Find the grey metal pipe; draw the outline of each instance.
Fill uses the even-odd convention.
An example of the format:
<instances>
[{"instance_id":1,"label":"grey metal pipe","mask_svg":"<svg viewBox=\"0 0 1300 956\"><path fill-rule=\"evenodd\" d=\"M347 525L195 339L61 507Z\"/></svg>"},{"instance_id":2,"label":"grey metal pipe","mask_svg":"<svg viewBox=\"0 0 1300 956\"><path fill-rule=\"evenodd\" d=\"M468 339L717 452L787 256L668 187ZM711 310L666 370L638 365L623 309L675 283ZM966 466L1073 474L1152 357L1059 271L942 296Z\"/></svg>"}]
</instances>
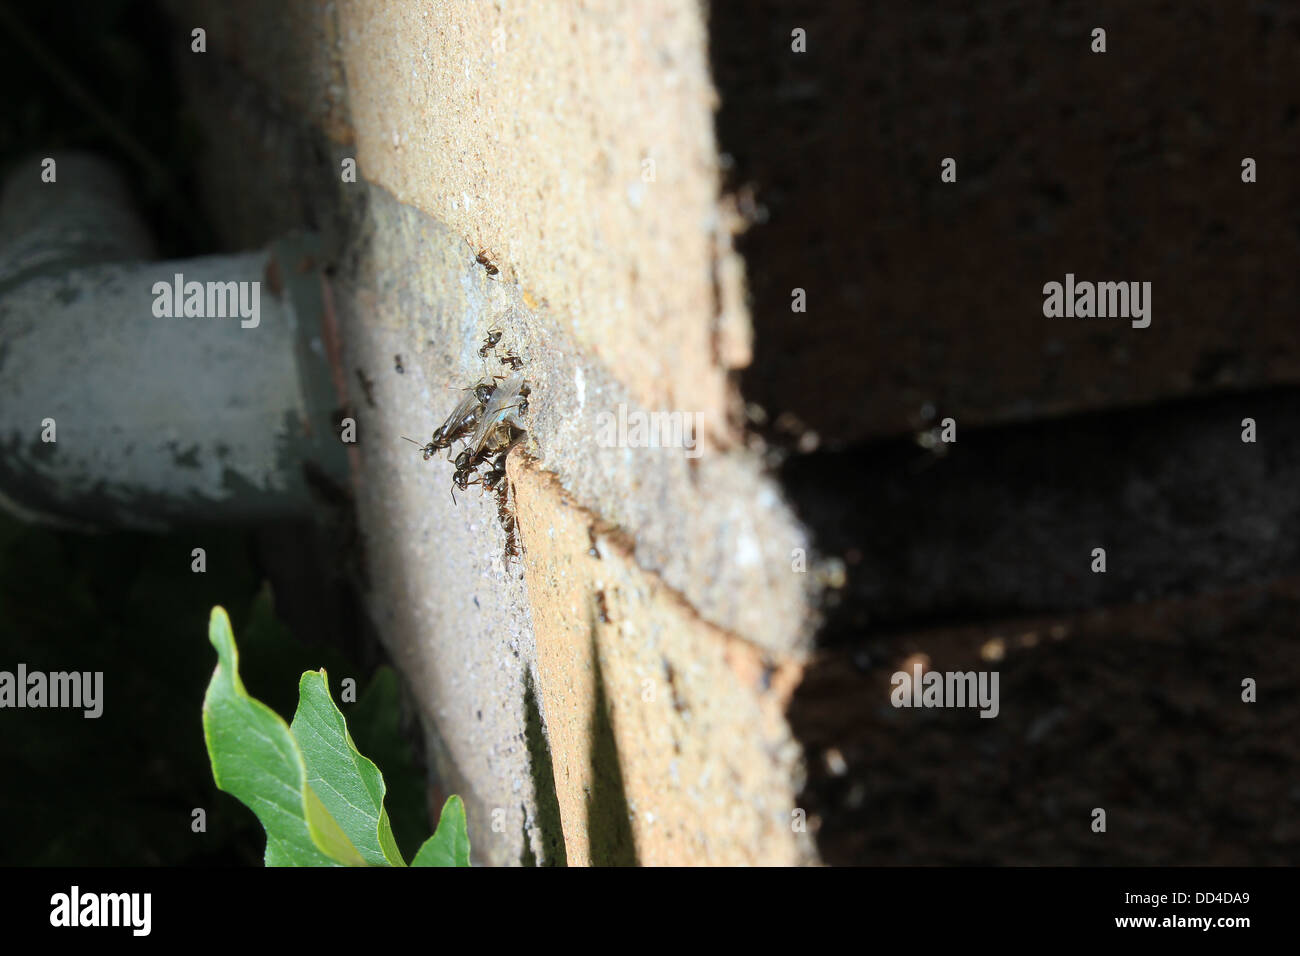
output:
<instances>
[{"instance_id":1,"label":"grey metal pipe","mask_svg":"<svg viewBox=\"0 0 1300 956\"><path fill-rule=\"evenodd\" d=\"M347 461L337 433L321 319L321 292L314 238L288 239L260 252L168 262L137 261L149 244L119 204L125 194L101 164L62 160L56 184L40 184L38 164L19 167L8 179L0 218L5 231L0 249L0 505L29 520L87 528L120 527L161 530L178 523L257 520L303 514L311 510L305 465L342 480Z\"/></svg>"}]
</instances>

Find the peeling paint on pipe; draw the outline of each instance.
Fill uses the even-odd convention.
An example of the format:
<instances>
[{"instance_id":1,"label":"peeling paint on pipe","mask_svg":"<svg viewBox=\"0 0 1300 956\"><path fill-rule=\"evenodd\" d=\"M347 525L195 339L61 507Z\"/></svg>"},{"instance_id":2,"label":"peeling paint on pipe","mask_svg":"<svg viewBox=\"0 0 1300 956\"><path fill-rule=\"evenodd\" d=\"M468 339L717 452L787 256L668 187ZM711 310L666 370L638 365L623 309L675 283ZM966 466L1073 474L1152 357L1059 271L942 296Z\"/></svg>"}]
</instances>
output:
<instances>
[{"instance_id":1,"label":"peeling paint on pipe","mask_svg":"<svg viewBox=\"0 0 1300 956\"><path fill-rule=\"evenodd\" d=\"M53 264L86 261L90 223L86 218L66 231L50 227L60 208L80 208L61 197L66 172L57 184L6 189L6 198L20 194L31 229L11 235L0 250L0 274L12 280L0 293L0 504L27 520L87 528L164 529L177 523L262 520L306 513L311 505L303 468L309 462L338 479L347 466L334 424L319 330L319 282L311 239L286 240L269 250L180 261L102 263L55 270ZM29 192L51 196L46 216ZM0 221L12 227L19 220L7 206ZM64 237L64 256L47 240L57 234ZM105 205L105 221L122 217ZM181 315L174 314L179 280ZM12 175L35 177L28 168ZM38 228L47 239L33 241Z\"/></svg>"}]
</instances>

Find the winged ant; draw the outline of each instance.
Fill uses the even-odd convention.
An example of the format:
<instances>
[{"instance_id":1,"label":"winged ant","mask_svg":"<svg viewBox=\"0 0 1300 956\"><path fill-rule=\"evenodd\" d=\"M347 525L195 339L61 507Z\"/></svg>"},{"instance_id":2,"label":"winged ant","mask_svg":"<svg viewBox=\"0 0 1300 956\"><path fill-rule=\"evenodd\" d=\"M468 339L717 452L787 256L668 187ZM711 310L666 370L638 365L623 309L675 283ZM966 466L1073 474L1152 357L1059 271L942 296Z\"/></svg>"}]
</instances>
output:
<instances>
[{"instance_id":1,"label":"winged ant","mask_svg":"<svg viewBox=\"0 0 1300 956\"><path fill-rule=\"evenodd\" d=\"M487 376L474 385L465 387L463 395L426 444L401 436L420 448L425 461L460 440L465 446L455 455L452 477L452 499L456 501L455 490L466 492L471 484L478 484L484 491L496 493L498 518L506 537L506 557L520 555L515 517L509 503L510 485L506 472L506 461L510 452L526 433L521 418L528 413L531 387L522 374L523 361L512 349L498 356L502 364L510 367L510 376ZM478 350L480 358L486 358L489 351L495 351L503 335L502 329L491 327Z\"/></svg>"}]
</instances>

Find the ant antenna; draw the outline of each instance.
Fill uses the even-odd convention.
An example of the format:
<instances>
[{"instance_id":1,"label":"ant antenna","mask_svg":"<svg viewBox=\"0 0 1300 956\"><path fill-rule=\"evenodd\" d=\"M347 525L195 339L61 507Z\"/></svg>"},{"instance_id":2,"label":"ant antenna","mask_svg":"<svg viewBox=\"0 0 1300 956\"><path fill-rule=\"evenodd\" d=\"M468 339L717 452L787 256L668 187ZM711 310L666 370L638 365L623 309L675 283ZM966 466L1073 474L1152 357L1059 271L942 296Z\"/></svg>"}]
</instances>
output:
<instances>
[{"instance_id":1,"label":"ant antenna","mask_svg":"<svg viewBox=\"0 0 1300 956\"><path fill-rule=\"evenodd\" d=\"M433 452L433 442L423 444L406 436L398 436L414 444L421 449L425 461L429 460Z\"/></svg>"}]
</instances>

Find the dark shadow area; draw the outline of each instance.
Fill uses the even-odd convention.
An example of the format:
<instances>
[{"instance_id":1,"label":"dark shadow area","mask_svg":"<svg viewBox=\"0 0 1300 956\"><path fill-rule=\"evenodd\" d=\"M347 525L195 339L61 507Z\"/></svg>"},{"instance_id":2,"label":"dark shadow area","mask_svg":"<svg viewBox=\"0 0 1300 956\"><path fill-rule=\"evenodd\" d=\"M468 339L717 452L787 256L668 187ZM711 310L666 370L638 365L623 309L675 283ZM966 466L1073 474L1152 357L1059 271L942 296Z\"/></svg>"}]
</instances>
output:
<instances>
[{"instance_id":1,"label":"dark shadow area","mask_svg":"<svg viewBox=\"0 0 1300 956\"><path fill-rule=\"evenodd\" d=\"M1296 725L1300 725L1300 660L1294 652L1300 609L1300 576L1287 581L1189 600L1100 609L1074 618L1034 618L895 636L875 656L861 646L824 651L811 664L789 710L790 721L808 756L809 779L798 801L816 821L818 847L825 863L842 865L958 864L1063 865L1293 865L1299 851ZM890 677L904 653L924 653L935 670L1000 672L1000 714L983 719L975 709L896 709L890 706ZM1090 832L1091 811L1099 806L1107 811L1107 833ZM1244 678L1258 682L1258 703L1242 702ZM1003 649L997 661L984 656L994 645Z\"/></svg>"},{"instance_id":2,"label":"dark shadow area","mask_svg":"<svg viewBox=\"0 0 1300 956\"><path fill-rule=\"evenodd\" d=\"M260 863L264 839L256 820L242 805L215 790L204 746L200 707L216 658L206 638L208 614L215 603L227 607L237 634L257 643L270 605L257 606L258 579L244 535L227 531L159 536L128 534L89 536L24 527L0 515L0 669L12 671L20 661L32 670L103 672L103 716L87 720L79 710L6 710L8 731L0 737L0 820L8 821L0 847L0 861L6 865L224 865ZM207 549L208 573L191 572L190 549L200 544ZM207 834L192 834L189 823L193 808L207 809ZM245 669L261 684L261 655L251 649Z\"/></svg>"},{"instance_id":3,"label":"dark shadow area","mask_svg":"<svg viewBox=\"0 0 1300 956\"><path fill-rule=\"evenodd\" d=\"M1294 312L1300 297L1300 181L1288 174L1300 152L1300 8L1217 5L920 4L772 3L710 5L711 66L722 99L716 125L730 189L751 224L735 243L745 259L755 331L755 361L740 374L742 392L787 494L823 556L843 561L843 586L829 590L818 650L789 708L793 731L808 753L809 779L796 804L808 810L822 858L829 863L1152 864L1289 863L1300 844L1292 819L1300 754L1282 728L1295 723L1296 574L1300 574L1300 344ZM970 710L893 708L888 677L912 654L941 670L1001 670L1001 714L992 720ZM1151 282L1150 327L1133 328L1130 319L1045 317L1044 283L1079 281ZM1252 676L1271 689L1256 704L1241 702L1241 681ZM1281 177L1242 183L1244 157ZM1091 808L1108 809L1109 833L1089 831ZM944 419L955 420L957 444L934 442ZM1106 548L1106 574L1091 572L1093 547ZM1107 30L1107 53L1091 52L1093 28ZM1245 417L1257 420L1257 442L1241 442ZM806 53L792 52L793 29L806 31ZM956 160L956 181L939 178L946 157ZM792 312L793 290L802 290L807 311Z\"/></svg>"},{"instance_id":4,"label":"dark shadow area","mask_svg":"<svg viewBox=\"0 0 1300 956\"><path fill-rule=\"evenodd\" d=\"M176 33L152 0L105 0L90 4L69 0L52 0L38 4L0 4L0 72L6 90L22 90L21 102L0 114L0 172L7 173L12 163L35 152L86 149L110 159L126 178L134 198L156 241L159 257L178 258L212 251L217 238L198 196L196 167L202 147L201 133L173 70L173 51L187 36Z\"/></svg>"},{"instance_id":5,"label":"dark shadow area","mask_svg":"<svg viewBox=\"0 0 1300 956\"><path fill-rule=\"evenodd\" d=\"M613 731L611 706L607 698L596 638L594 605L591 612L590 658L594 669L595 690L592 706L589 735L591 743L591 791L587 796L587 826L592 864L599 866L637 866L638 862L616 740Z\"/></svg>"},{"instance_id":6,"label":"dark shadow area","mask_svg":"<svg viewBox=\"0 0 1300 956\"><path fill-rule=\"evenodd\" d=\"M536 810L535 826L540 829L546 852L543 860L539 861L534 857L526 828L523 837L523 866L568 866L567 855L555 782L553 762L543 725L531 668L526 668L524 675L525 740L529 758Z\"/></svg>"},{"instance_id":7,"label":"dark shadow area","mask_svg":"<svg viewBox=\"0 0 1300 956\"><path fill-rule=\"evenodd\" d=\"M520 859L520 865L523 867L535 867L539 865L537 858L532 849L527 824L526 815L521 821L521 831L522 849Z\"/></svg>"},{"instance_id":8,"label":"dark shadow area","mask_svg":"<svg viewBox=\"0 0 1300 956\"><path fill-rule=\"evenodd\" d=\"M823 646L852 643L863 636L1030 614L1081 611L1091 607L1210 593L1300 572L1300 389L1279 389L988 429L957 429L957 442L927 450L910 441L876 442L844 450L789 458L779 476L801 520L814 530L819 549L844 561L848 579L820 635ZM1105 548L1107 573L1091 573L1092 549ZM1244 419L1255 421L1256 443L1242 442Z\"/></svg>"},{"instance_id":9,"label":"dark shadow area","mask_svg":"<svg viewBox=\"0 0 1300 956\"><path fill-rule=\"evenodd\" d=\"M766 216L736 240L746 263L755 333L755 362L741 373L743 395L788 426L768 431L768 440L786 442L807 426L833 447L917 430L927 405L967 426L1032 419L1062 412L1300 380L1293 306L1300 296L1300 181L1289 174L1300 151L1300 58L1294 54L1300 11L1290 7L1023 2L895 4L765 1L710 4L710 57L721 100L716 123L720 148L731 160L727 188L750 191ZM1042 285L1069 272L1083 279L1153 283L1153 322L1143 331L1116 319L1044 319ZM1092 54L1090 33L1098 25L1108 30L1108 53ZM1241 159L1258 161L1259 183L1241 183ZM957 160L957 182L941 182L941 161ZM793 289L805 290L806 313L791 313ZM806 30L806 53L791 51L795 28Z\"/></svg>"}]
</instances>

